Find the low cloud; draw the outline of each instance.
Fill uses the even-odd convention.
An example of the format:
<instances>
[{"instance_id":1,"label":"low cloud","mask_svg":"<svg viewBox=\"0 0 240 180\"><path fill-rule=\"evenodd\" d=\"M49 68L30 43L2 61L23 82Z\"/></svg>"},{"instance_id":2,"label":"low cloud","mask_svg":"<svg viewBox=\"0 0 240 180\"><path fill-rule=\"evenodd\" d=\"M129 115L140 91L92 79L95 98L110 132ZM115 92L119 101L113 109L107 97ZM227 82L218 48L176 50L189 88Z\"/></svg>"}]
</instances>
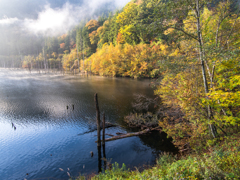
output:
<instances>
[{"instance_id":1,"label":"low cloud","mask_svg":"<svg viewBox=\"0 0 240 180\"><path fill-rule=\"evenodd\" d=\"M44 10L39 13L37 19L25 19L23 23L24 23L24 26L27 30L36 34L54 35L58 35L66 32L72 27L78 23L78 19L82 18L78 15L76 13L79 8L72 5L68 3L67 3L61 8L59 8L55 9L51 8L49 4L45 6Z\"/></svg>"},{"instance_id":2,"label":"low cloud","mask_svg":"<svg viewBox=\"0 0 240 180\"><path fill-rule=\"evenodd\" d=\"M130 0L91 0L84 0L81 5L72 4L67 2L61 7L56 8L52 8L50 4L45 5L43 9L39 12L36 19L27 18L23 19L13 18L6 18L0 19L0 24L4 25L15 24L16 22L20 23L23 30L38 35L38 34L50 36L59 35L65 33L73 27L77 25L81 20L88 17L92 17L97 11L101 13L101 9L112 11L117 8L121 8L129 2Z\"/></svg>"},{"instance_id":3,"label":"low cloud","mask_svg":"<svg viewBox=\"0 0 240 180\"><path fill-rule=\"evenodd\" d=\"M107 4L112 4L112 6L113 9L110 10L113 10L117 8L121 8L125 6L129 1L130 3L130 0L84 0L84 7L86 7L86 9L90 10L94 13L98 8L102 8L100 7Z\"/></svg>"},{"instance_id":4,"label":"low cloud","mask_svg":"<svg viewBox=\"0 0 240 180\"><path fill-rule=\"evenodd\" d=\"M5 17L2 19L0 19L0 25L10 25L15 23L19 21L18 18L9 18Z\"/></svg>"}]
</instances>

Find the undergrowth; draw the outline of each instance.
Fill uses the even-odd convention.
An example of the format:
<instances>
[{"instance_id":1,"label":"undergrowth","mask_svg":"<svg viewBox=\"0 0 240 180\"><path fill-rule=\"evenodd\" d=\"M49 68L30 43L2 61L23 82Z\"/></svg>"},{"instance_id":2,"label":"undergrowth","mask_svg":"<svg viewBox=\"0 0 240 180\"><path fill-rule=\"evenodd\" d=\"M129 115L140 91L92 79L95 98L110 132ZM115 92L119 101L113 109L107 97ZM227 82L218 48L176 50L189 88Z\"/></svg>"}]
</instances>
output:
<instances>
[{"instance_id":1,"label":"undergrowth","mask_svg":"<svg viewBox=\"0 0 240 180\"><path fill-rule=\"evenodd\" d=\"M120 168L117 163L113 164L112 170L106 170L105 173L101 173L91 178L91 180L120 180L124 179L129 180L135 179L136 180L143 180L147 179L156 180L161 179L159 180L188 179L190 180L195 179L204 179L208 180L215 179L240 179L240 148L239 141L240 133L230 136L226 136L220 141L214 145L208 147L208 152L199 155L198 153L194 152L190 154L181 157L175 156L165 153L163 153L159 159L154 167L147 169L140 173L136 167L136 171L131 171L124 165ZM76 180L81 180L86 179L83 175Z\"/></svg>"}]
</instances>

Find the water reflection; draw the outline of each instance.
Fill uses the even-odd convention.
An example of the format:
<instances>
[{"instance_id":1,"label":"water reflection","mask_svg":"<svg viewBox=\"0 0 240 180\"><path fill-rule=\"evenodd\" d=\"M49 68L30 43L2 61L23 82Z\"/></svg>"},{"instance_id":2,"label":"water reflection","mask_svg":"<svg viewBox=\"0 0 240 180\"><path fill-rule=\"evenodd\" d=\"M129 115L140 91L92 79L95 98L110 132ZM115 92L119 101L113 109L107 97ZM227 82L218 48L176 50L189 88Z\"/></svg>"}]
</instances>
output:
<instances>
[{"instance_id":1,"label":"water reflection","mask_svg":"<svg viewBox=\"0 0 240 180\"><path fill-rule=\"evenodd\" d=\"M98 173L101 172L102 172L102 157L101 150L102 146L100 145L101 146L97 146L98 150Z\"/></svg>"},{"instance_id":2,"label":"water reflection","mask_svg":"<svg viewBox=\"0 0 240 180\"><path fill-rule=\"evenodd\" d=\"M68 76L31 73L19 71L7 71L0 68L0 158L0 174L5 180L46 178L53 177L57 179L68 179L66 169L70 168L72 176L76 176L80 173L86 175L106 168L107 164L103 159L107 157L112 162L124 163L129 167L138 166L145 163L154 163L156 156L153 154L159 141L151 142L150 134L148 139L144 136L128 138L110 142L106 142L106 147L102 149L100 154L96 144L96 131L88 132L96 127L95 117L94 94L98 91L100 111L106 113L106 121L121 125L121 126L106 129L106 133L115 135L116 132L127 133L130 129L123 127L123 117L132 111L131 103L133 100L133 93L141 93L148 96L152 96L153 90L147 85L151 82L147 80L141 81L131 79L92 77L85 78L77 76ZM91 159L90 151L93 151L94 155ZM65 169L63 173L59 168Z\"/></svg>"},{"instance_id":3,"label":"water reflection","mask_svg":"<svg viewBox=\"0 0 240 180\"><path fill-rule=\"evenodd\" d=\"M157 131L152 131L151 133L144 135L139 136L140 139L143 144L147 146L152 148L153 149L153 153L157 155L161 154L163 152L170 152L174 154L175 154L179 151L178 150L172 143L172 138L168 138L166 133Z\"/></svg>"},{"instance_id":4,"label":"water reflection","mask_svg":"<svg viewBox=\"0 0 240 180\"><path fill-rule=\"evenodd\" d=\"M104 169L102 170L106 171L107 167L107 161L106 152L106 148L105 144L102 145L103 153L103 157L104 165Z\"/></svg>"}]
</instances>

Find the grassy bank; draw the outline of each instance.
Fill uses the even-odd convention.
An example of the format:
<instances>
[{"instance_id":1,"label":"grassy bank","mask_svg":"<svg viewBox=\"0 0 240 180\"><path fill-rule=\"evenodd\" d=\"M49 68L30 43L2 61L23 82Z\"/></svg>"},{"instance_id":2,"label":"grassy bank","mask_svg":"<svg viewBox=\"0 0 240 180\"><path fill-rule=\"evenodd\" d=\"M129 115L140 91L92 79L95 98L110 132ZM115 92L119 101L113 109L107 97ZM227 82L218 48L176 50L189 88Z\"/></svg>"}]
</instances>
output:
<instances>
[{"instance_id":1,"label":"grassy bank","mask_svg":"<svg viewBox=\"0 0 240 180\"><path fill-rule=\"evenodd\" d=\"M104 174L100 174L90 178L92 180L114 180L127 179L131 180L134 179L138 180L147 179L185 179L240 179L240 133L236 134L228 135L216 141L214 145L203 148L202 151L197 153L194 151L183 156L178 157L167 154L163 154L157 161L156 165L153 167L140 172L136 169L135 171L129 171L124 165L120 169L117 163L114 164L112 170L107 170ZM88 179L84 176L77 178L77 180Z\"/></svg>"}]
</instances>

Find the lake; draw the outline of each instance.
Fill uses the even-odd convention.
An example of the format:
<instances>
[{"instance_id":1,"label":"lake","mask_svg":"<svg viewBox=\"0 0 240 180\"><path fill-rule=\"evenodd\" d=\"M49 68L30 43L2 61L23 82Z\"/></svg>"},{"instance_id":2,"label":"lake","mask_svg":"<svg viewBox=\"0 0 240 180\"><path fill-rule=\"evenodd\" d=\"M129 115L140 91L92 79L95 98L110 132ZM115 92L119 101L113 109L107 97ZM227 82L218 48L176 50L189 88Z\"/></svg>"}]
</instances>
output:
<instances>
[{"instance_id":1,"label":"lake","mask_svg":"<svg viewBox=\"0 0 240 180\"><path fill-rule=\"evenodd\" d=\"M93 76L86 77L56 74L39 74L35 72L30 73L22 70L12 70L0 69L0 173L1 179L7 180L32 179L68 179L67 170L74 178L80 174L87 175L98 172L99 166L98 155L96 131L88 132L96 127L96 116L94 100L94 94L98 92L100 111L106 113L106 121L119 125L119 126L106 129L106 133L116 135L116 132L126 133L134 131L127 127L123 121L124 117L133 111L132 104L134 100L134 94L143 94L150 97L153 96L153 90L149 85L151 80L137 80L125 78L109 78ZM128 168L139 167L143 165L153 165L160 152L167 151L172 148L172 144L166 139L166 135L156 132L147 135L106 142L106 157L108 162L112 163L116 162L120 164L125 163ZM91 157L90 151L95 154ZM100 168L104 168L102 163Z\"/></svg>"}]
</instances>

